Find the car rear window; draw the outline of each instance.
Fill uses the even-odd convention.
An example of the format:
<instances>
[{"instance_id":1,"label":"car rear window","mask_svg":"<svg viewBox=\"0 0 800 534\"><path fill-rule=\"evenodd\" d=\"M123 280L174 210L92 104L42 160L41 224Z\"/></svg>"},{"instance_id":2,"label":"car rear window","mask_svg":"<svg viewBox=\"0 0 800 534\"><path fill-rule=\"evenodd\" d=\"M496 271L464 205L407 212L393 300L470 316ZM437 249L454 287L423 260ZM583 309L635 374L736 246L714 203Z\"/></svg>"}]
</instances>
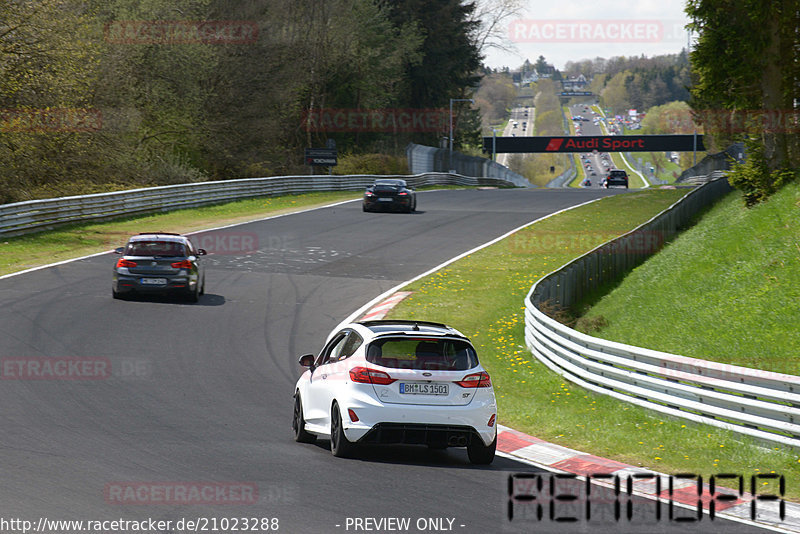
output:
<instances>
[{"instance_id":1,"label":"car rear window","mask_svg":"<svg viewBox=\"0 0 800 534\"><path fill-rule=\"evenodd\" d=\"M478 365L477 355L471 344L462 340L431 338L390 337L376 340L371 343L367 349L366 358L368 362L385 367L403 369L428 370L445 370L462 371L474 368Z\"/></svg>"},{"instance_id":2,"label":"car rear window","mask_svg":"<svg viewBox=\"0 0 800 534\"><path fill-rule=\"evenodd\" d=\"M186 248L182 243L167 241L135 241L128 244L125 254L135 256L158 256L179 257L186 256Z\"/></svg>"},{"instance_id":3,"label":"car rear window","mask_svg":"<svg viewBox=\"0 0 800 534\"><path fill-rule=\"evenodd\" d=\"M627 175L625 171L617 170L612 170L609 175L612 177L626 177Z\"/></svg>"},{"instance_id":4,"label":"car rear window","mask_svg":"<svg viewBox=\"0 0 800 534\"><path fill-rule=\"evenodd\" d=\"M399 191L401 187L399 185L393 184L376 184L373 188L377 191L394 192Z\"/></svg>"}]
</instances>

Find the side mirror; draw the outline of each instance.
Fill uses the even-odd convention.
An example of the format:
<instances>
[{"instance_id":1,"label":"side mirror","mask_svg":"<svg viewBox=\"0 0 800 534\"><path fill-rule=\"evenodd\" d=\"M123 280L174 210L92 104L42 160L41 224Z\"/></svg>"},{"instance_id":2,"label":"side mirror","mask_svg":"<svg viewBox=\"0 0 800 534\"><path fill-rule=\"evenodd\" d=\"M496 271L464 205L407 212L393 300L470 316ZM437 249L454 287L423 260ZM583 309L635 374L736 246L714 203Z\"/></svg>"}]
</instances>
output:
<instances>
[{"instance_id":1,"label":"side mirror","mask_svg":"<svg viewBox=\"0 0 800 534\"><path fill-rule=\"evenodd\" d=\"M199 248L197 249L197 253L199 256L206 255L207 255L207 251L205 249Z\"/></svg>"},{"instance_id":2,"label":"side mirror","mask_svg":"<svg viewBox=\"0 0 800 534\"><path fill-rule=\"evenodd\" d=\"M119 247L114 250L115 255L116 254L123 254L124 252L125 247Z\"/></svg>"},{"instance_id":3,"label":"side mirror","mask_svg":"<svg viewBox=\"0 0 800 534\"><path fill-rule=\"evenodd\" d=\"M313 371L314 369L314 362L315 356L312 354L307 354L299 357L299 363L302 367L306 367Z\"/></svg>"}]
</instances>

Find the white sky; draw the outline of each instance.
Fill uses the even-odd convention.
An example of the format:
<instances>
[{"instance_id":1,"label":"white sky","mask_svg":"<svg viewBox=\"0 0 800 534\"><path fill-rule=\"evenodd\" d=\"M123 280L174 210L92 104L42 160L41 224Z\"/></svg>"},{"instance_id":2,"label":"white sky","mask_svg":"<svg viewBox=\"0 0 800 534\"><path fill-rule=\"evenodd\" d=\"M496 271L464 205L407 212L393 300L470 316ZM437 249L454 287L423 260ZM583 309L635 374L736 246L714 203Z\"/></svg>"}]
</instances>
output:
<instances>
[{"instance_id":1,"label":"white sky","mask_svg":"<svg viewBox=\"0 0 800 534\"><path fill-rule=\"evenodd\" d=\"M492 49L487 51L484 63L493 68L509 67L513 70L521 66L527 58L533 63L541 55L558 69L563 69L566 62L599 57L654 55L677 53L687 45L687 33L683 26L689 21L684 12L685 0L527 0L523 15L511 19L512 23L520 19L537 22L520 24L507 25L505 32L511 38L515 34L518 41L522 38L539 38L539 42L516 42L516 54ZM559 27L545 24L554 21L562 23ZM595 39L586 38L587 32Z\"/></svg>"}]
</instances>

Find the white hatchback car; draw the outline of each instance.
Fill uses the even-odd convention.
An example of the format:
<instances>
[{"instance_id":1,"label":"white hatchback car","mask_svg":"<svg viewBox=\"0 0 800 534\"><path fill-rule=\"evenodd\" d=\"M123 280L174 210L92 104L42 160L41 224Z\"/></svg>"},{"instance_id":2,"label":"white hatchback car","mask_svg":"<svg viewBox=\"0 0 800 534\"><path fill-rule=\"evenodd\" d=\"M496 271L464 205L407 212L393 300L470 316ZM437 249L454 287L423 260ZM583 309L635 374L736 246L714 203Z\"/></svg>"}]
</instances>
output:
<instances>
[{"instance_id":1,"label":"white hatchback car","mask_svg":"<svg viewBox=\"0 0 800 534\"><path fill-rule=\"evenodd\" d=\"M319 355L308 354L300 358L299 363L307 368L296 384L294 396L293 430L296 442L314 442L318 436L330 439L332 453L339 457L351 456L361 443L423 444L433 448L466 447L470 461L476 464L490 464L495 456L497 431L496 426L497 406L490 377L480 364L475 350L468 338L456 330L443 324L419 321L384 320L351 323L331 334Z\"/></svg>"}]
</instances>

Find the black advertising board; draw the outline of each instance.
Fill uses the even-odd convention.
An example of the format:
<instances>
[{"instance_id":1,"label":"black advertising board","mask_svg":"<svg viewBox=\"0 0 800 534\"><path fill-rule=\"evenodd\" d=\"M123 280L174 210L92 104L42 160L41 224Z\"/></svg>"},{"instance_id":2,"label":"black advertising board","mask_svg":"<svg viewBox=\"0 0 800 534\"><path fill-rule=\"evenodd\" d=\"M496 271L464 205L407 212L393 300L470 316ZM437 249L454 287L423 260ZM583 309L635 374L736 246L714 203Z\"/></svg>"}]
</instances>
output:
<instances>
[{"instance_id":1,"label":"black advertising board","mask_svg":"<svg viewBox=\"0 0 800 534\"><path fill-rule=\"evenodd\" d=\"M337 166L337 150L334 148L305 148L305 161L307 165L318 166Z\"/></svg>"},{"instance_id":2,"label":"black advertising board","mask_svg":"<svg viewBox=\"0 0 800 534\"><path fill-rule=\"evenodd\" d=\"M574 136L488 137L483 138L483 151L491 154L495 142L495 153L561 153L584 152L656 152L679 151L705 151L702 135L622 135L618 136Z\"/></svg>"}]
</instances>

